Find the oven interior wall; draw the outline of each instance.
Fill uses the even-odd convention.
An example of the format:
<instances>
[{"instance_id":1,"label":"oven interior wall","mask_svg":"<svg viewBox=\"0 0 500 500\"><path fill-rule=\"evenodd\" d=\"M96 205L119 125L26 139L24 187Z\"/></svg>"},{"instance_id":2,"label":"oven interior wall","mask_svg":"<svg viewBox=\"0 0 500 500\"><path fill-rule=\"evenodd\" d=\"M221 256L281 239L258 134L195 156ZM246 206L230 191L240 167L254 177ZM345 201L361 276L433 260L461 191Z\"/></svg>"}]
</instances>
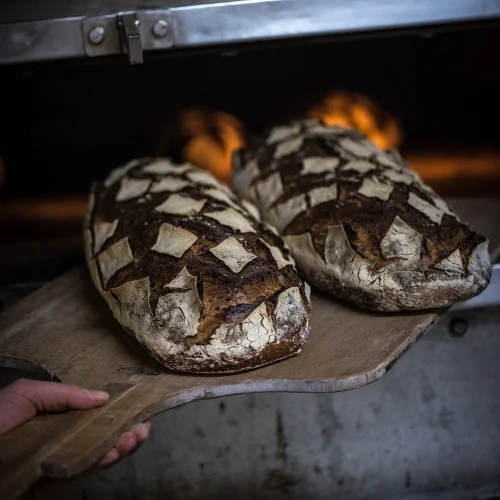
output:
<instances>
[{"instance_id":1,"label":"oven interior wall","mask_svg":"<svg viewBox=\"0 0 500 500\"><path fill-rule=\"evenodd\" d=\"M171 56L147 56L144 66L130 67L122 58L87 62L71 62L2 68L0 73L5 97L0 133L0 146L6 166L6 175L0 198L78 193L86 193L92 180L101 177L111 168L133 157L157 152L159 142L163 154L176 154L175 130L168 127L178 112L188 107L207 107L232 113L252 132L270 123L300 116L332 90L342 89L368 96L399 119L404 136L403 153L440 149L455 152L499 149L497 122L500 112L500 58L497 48L500 44L500 30L497 26L478 29L465 29L426 36L407 35L362 39L336 40L320 43L295 43L198 53L178 53ZM498 193L500 175L486 180L478 179L464 187L459 181L439 187L444 194Z\"/></svg>"}]
</instances>

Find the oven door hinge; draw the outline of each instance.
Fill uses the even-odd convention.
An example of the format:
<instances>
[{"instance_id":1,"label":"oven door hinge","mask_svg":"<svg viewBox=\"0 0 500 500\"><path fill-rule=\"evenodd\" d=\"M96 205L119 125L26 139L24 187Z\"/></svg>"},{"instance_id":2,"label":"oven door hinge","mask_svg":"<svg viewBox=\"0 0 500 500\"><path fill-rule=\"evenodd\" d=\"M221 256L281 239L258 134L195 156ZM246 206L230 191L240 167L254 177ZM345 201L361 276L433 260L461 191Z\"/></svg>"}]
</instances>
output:
<instances>
[{"instance_id":1,"label":"oven door hinge","mask_svg":"<svg viewBox=\"0 0 500 500\"><path fill-rule=\"evenodd\" d=\"M92 57L122 54L127 55L130 65L142 64L144 51L163 49L173 47L174 41L173 19L171 13L167 10L152 10L125 12L85 18L82 22L83 41L86 55Z\"/></svg>"}]
</instances>

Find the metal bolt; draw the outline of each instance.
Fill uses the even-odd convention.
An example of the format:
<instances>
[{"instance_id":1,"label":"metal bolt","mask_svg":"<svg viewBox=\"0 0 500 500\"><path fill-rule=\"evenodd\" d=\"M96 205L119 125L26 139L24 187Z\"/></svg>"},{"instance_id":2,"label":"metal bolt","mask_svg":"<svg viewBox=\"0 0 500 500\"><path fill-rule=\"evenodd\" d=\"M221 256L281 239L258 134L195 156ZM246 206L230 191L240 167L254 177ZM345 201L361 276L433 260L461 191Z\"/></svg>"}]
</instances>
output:
<instances>
[{"instance_id":1,"label":"metal bolt","mask_svg":"<svg viewBox=\"0 0 500 500\"><path fill-rule=\"evenodd\" d=\"M100 44L104 41L105 35L105 30L102 26L98 26L94 28L89 32L88 37L90 43L96 45Z\"/></svg>"},{"instance_id":2,"label":"metal bolt","mask_svg":"<svg viewBox=\"0 0 500 500\"><path fill-rule=\"evenodd\" d=\"M468 329L469 325L467 320L463 318L455 318L450 321L449 326L450 335L454 337L458 337L459 338L464 336Z\"/></svg>"},{"instance_id":3,"label":"metal bolt","mask_svg":"<svg viewBox=\"0 0 500 500\"><path fill-rule=\"evenodd\" d=\"M162 38L166 36L167 35L169 30L169 26L166 20L160 19L154 25L152 29L153 35L158 38Z\"/></svg>"}]
</instances>

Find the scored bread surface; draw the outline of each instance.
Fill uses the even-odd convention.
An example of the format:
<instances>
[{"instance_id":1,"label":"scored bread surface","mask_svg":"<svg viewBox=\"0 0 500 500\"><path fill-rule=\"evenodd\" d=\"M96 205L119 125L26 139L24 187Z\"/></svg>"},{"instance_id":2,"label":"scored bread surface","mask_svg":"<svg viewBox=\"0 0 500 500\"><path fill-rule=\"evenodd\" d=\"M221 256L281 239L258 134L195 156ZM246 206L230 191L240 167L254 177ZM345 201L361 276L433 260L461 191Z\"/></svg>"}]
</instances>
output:
<instances>
[{"instance_id":1,"label":"scored bread surface","mask_svg":"<svg viewBox=\"0 0 500 500\"><path fill-rule=\"evenodd\" d=\"M93 187L84 232L86 259L95 286L105 299L118 322L143 345L150 354L170 369L181 371L207 373L235 372L265 365L299 352L308 335L311 315L309 286L299 279L294 261L286 244L268 224L259 220L257 209L247 202L240 204L233 193L210 174L189 164L178 165L165 158L141 158L112 171L103 183Z\"/></svg>"},{"instance_id":2,"label":"scored bread surface","mask_svg":"<svg viewBox=\"0 0 500 500\"><path fill-rule=\"evenodd\" d=\"M446 306L475 296L488 285L491 274L491 265L486 238L472 231L460 221L448 204L418 177L396 151L382 151L358 132L343 127L327 126L317 120L307 120L273 128L247 148L234 153L232 185L236 193L257 205L264 219L277 228L290 247L302 277L311 284L365 308L388 311L425 309Z\"/></svg>"}]
</instances>

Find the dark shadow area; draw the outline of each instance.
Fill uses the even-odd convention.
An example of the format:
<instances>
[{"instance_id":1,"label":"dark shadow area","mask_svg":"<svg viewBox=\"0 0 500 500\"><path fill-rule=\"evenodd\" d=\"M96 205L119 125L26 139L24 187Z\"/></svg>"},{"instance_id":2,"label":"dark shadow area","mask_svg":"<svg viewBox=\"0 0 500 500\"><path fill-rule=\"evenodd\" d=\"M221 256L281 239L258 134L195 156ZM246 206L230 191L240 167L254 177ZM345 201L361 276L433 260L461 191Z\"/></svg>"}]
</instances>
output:
<instances>
[{"instance_id":1,"label":"dark shadow area","mask_svg":"<svg viewBox=\"0 0 500 500\"><path fill-rule=\"evenodd\" d=\"M60 382L60 380L56 374L50 372L41 365L22 359L0 355L0 388L2 388L21 378L25 378L34 380Z\"/></svg>"},{"instance_id":2,"label":"dark shadow area","mask_svg":"<svg viewBox=\"0 0 500 500\"><path fill-rule=\"evenodd\" d=\"M52 63L0 68L3 91L6 96L0 128L0 151L7 168L4 186L0 193L0 199L61 194L87 193L92 180L102 178L109 169L133 157L152 154L161 145L168 154L179 155L181 146L176 140L176 117L181 110L191 107L214 109L233 114L253 133L272 123L300 116L334 90L347 90L371 98L401 123L404 136L402 152L424 152L438 148L452 151L500 147L496 126L500 110L500 27L487 26L482 29L462 29L426 37L415 34L349 40L333 39L316 43L283 43L278 47L257 45L234 51L183 52L147 57L144 65L131 67L122 58Z\"/></svg>"}]
</instances>

